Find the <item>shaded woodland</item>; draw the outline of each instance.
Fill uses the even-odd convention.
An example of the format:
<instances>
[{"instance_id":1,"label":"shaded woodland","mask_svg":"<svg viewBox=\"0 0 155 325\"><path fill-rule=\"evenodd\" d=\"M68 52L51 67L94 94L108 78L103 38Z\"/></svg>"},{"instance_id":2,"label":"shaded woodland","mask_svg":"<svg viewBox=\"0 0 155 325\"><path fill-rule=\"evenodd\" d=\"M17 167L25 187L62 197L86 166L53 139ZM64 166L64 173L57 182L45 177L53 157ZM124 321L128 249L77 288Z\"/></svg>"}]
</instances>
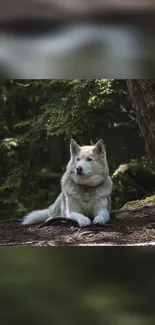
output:
<instances>
[{"instance_id":1,"label":"shaded woodland","mask_svg":"<svg viewBox=\"0 0 155 325\"><path fill-rule=\"evenodd\" d=\"M69 142L71 137L75 138L80 144L88 144L101 138L105 141L111 176L114 182L113 199L113 209L120 208L127 202L144 198L153 194L155 190L155 176L152 163L154 152L154 125L149 128L153 138L149 138L145 125L151 125L154 117L154 83L150 81L151 88L146 84L146 90L142 92L140 86L144 88L145 81L141 82L138 89L138 81L105 79L61 80L4 80L0 82L0 212L0 219L22 217L25 213L34 209L47 207L54 200L60 189L60 179L69 158ZM143 123L141 107L148 115L152 112L151 118L144 116ZM148 110L145 110L144 104L147 105ZM143 97L140 102L140 93ZM139 98L139 106L136 102ZM138 99L134 97L136 93Z\"/></svg>"}]
</instances>

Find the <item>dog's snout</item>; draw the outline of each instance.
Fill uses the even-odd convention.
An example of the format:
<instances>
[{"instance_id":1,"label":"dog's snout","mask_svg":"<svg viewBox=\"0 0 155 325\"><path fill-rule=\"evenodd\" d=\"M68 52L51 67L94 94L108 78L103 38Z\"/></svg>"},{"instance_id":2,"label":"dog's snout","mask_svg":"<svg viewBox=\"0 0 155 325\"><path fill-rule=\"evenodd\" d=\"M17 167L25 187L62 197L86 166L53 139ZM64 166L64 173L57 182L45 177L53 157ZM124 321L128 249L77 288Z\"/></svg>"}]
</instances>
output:
<instances>
[{"instance_id":1,"label":"dog's snout","mask_svg":"<svg viewBox=\"0 0 155 325\"><path fill-rule=\"evenodd\" d=\"M83 171L83 168L80 166L79 165L76 169L78 175L81 175Z\"/></svg>"}]
</instances>

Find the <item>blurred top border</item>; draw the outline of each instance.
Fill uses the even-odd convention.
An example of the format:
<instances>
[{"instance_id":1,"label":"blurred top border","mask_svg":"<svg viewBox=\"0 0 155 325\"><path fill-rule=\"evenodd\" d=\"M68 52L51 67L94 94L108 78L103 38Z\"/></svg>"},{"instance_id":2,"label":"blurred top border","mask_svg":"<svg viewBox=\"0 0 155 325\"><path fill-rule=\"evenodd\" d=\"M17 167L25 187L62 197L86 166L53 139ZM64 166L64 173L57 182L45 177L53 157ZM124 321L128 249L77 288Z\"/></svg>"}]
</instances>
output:
<instances>
[{"instance_id":1,"label":"blurred top border","mask_svg":"<svg viewBox=\"0 0 155 325\"><path fill-rule=\"evenodd\" d=\"M107 18L107 15L112 16L112 17L117 16L135 14L145 14L150 12L155 11L155 2L151 0L100 0L10 0L0 0L0 24L9 22L32 19L36 20L48 19L53 21L57 20L72 19L88 19L100 17Z\"/></svg>"}]
</instances>

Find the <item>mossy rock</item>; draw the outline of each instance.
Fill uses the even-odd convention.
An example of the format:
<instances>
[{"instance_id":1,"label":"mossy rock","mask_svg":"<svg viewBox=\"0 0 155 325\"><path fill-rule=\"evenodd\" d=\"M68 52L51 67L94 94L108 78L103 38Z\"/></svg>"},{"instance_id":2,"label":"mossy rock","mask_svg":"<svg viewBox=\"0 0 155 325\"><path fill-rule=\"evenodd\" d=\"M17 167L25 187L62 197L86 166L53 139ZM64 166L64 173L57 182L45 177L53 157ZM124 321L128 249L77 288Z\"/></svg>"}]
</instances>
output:
<instances>
[{"instance_id":1,"label":"mossy rock","mask_svg":"<svg viewBox=\"0 0 155 325\"><path fill-rule=\"evenodd\" d=\"M132 210L142 208L148 206L148 207L155 206L155 195L151 195L153 196L146 197L145 199L139 200L128 202L122 207L122 211L124 209L126 209Z\"/></svg>"},{"instance_id":2,"label":"mossy rock","mask_svg":"<svg viewBox=\"0 0 155 325\"><path fill-rule=\"evenodd\" d=\"M132 160L126 164L121 164L118 168L113 174L112 177L114 185L112 194L113 208L116 209L120 208L130 201L140 200L145 198L155 193L155 174L151 168L151 164L146 157L142 157L141 161L136 160Z\"/></svg>"}]
</instances>

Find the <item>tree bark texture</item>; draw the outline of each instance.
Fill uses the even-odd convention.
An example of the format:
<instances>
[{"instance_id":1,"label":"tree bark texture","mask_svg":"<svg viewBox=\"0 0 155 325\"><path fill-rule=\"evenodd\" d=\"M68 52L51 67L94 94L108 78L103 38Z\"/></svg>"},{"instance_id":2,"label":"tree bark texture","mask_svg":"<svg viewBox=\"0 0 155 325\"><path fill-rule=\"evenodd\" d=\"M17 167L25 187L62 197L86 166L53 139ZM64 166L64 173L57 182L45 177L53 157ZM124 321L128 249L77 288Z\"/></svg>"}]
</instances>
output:
<instances>
[{"instance_id":1,"label":"tree bark texture","mask_svg":"<svg viewBox=\"0 0 155 325\"><path fill-rule=\"evenodd\" d=\"M138 123L145 142L145 145L148 152L153 160L155 159L155 80L142 80L144 79L139 80L135 80L127 79L127 84L131 100L132 105L135 110Z\"/></svg>"}]
</instances>

